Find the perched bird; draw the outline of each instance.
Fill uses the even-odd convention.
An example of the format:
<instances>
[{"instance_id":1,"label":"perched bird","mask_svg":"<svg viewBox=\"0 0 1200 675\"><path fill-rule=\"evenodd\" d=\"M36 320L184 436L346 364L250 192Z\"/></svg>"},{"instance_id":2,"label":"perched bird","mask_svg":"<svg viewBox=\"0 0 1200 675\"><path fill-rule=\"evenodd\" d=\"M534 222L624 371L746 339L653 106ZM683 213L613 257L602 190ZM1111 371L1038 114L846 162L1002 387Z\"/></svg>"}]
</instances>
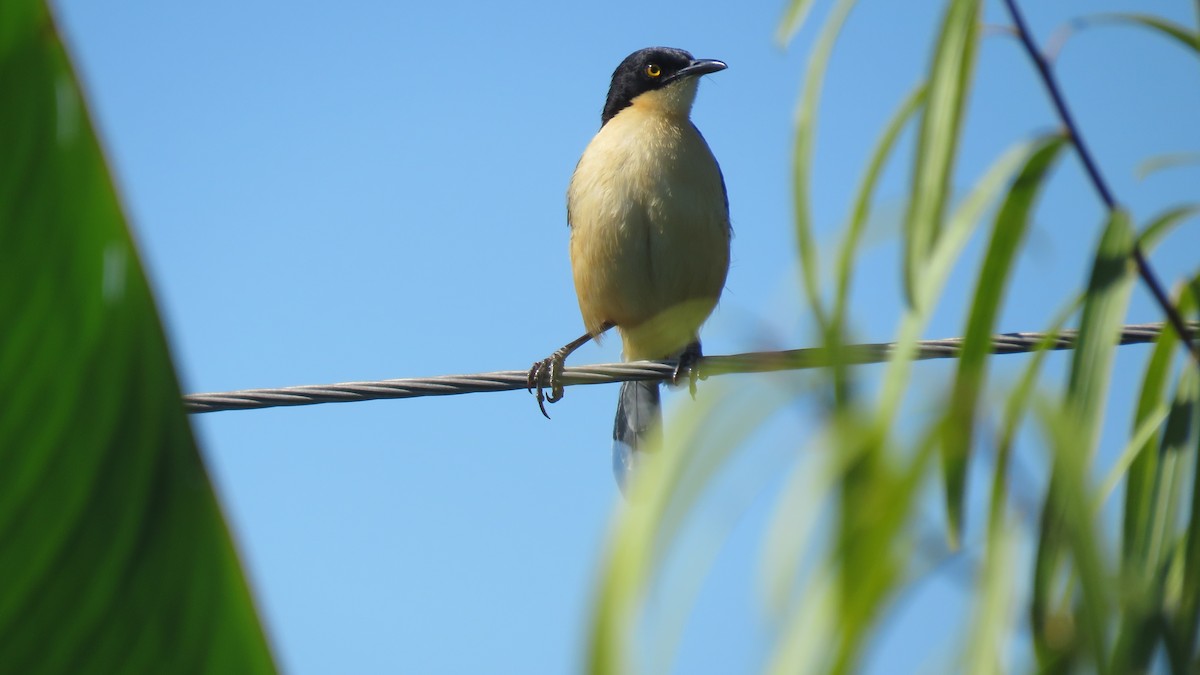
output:
<instances>
[{"instance_id":1,"label":"perched bird","mask_svg":"<svg viewBox=\"0 0 1200 675\"><path fill-rule=\"evenodd\" d=\"M731 231L726 190L721 170L706 141L689 117L701 76L727 68L725 62L695 58L684 50L656 47L633 52L615 69L601 117L601 128L585 150L572 176L567 195L571 261L575 287L586 333L531 368L528 384L535 388L544 415L542 375L548 372L551 392L546 399L553 403L563 396L557 380L567 355L614 325L622 336L624 360L681 358L674 380L693 369L700 352L698 331L718 302L728 271ZM658 381L622 383L613 434L613 469L623 490L640 448L650 443L661 422Z\"/></svg>"}]
</instances>

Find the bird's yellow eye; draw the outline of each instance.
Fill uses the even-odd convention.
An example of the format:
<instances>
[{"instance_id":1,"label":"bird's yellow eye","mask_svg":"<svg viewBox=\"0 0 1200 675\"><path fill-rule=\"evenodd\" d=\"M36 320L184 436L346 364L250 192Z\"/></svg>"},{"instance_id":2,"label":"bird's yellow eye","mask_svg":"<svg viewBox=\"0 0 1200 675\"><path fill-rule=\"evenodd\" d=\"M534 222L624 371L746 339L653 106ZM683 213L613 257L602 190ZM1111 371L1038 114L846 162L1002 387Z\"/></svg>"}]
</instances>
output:
<instances>
[{"instance_id":1,"label":"bird's yellow eye","mask_svg":"<svg viewBox=\"0 0 1200 675\"><path fill-rule=\"evenodd\" d=\"M651 64L646 67L646 74L650 77L655 78L659 77L662 73L660 66L656 64Z\"/></svg>"}]
</instances>

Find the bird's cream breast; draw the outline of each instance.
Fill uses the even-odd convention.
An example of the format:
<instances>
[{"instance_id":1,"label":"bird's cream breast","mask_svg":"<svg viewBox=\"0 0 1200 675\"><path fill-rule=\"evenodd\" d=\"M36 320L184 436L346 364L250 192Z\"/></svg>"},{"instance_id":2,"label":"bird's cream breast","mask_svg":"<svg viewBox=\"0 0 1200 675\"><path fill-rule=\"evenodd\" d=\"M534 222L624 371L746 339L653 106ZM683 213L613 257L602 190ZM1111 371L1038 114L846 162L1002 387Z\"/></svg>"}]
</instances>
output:
<instances>
[{"instance_id":1,"label":"bird's cream breast","mask_svg":"<svg viewBox=\"0 0 1200 675\"><path fill-rule=\"evenodd\" d=\"M627 358L657 358L667 356L689 343L714 306L725 283L729 252L729 226L722 179L710 149L685 115L668 115L650 99L625 109L603 126L581 157L568 191L568 209L572 227L571 255L579 304L589 332L610 320L622 330Z\"/></svg>"}]
</instances>

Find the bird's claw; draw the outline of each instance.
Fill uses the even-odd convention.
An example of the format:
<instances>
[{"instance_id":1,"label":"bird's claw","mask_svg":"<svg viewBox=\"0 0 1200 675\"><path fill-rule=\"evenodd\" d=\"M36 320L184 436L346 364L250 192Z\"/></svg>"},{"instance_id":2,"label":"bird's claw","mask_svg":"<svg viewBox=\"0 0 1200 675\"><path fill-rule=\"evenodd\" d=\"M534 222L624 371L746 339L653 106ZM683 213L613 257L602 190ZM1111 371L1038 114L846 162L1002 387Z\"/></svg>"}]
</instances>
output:
<instances>
[{"instance_id":1,"label":"bird's claw","mask_svg":"<svg viewBox=\"0 0 1200 675\"><path fill-rule=\"evenodd\" d=\"M534 394L541 412L547 419L551 419L545 407L545 402L554 403L562 399L564 395L564 388L561 381L564 366L565 356L558 351L549 357L534 363L527 376L527 391ZM548 395L544 391L547 386L551 389ZM542 384L545 379L546 384Z\"/></svg>"},{"instance_id":2,"label":"bird's claw","mask_svg":"<svg viewBox=\"0 0 1200 675\"><path fill-rule=\"evenodd\" d=\"M694 401L697 391L697 383L702 377L699 366L702 354L698 343L694 343L681 353L671 378L672 386L680 386L681 380L686 372L688 380L688 387L690 395Z\"/></svg>"}]
</instances>

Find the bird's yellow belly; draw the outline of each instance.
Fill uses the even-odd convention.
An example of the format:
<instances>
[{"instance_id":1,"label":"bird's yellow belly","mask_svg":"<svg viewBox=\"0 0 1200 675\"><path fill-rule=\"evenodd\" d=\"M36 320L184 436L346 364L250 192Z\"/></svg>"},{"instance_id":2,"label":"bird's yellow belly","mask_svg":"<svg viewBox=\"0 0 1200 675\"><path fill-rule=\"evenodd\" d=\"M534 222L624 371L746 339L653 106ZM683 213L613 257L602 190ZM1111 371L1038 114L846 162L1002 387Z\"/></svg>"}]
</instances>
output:
<instances>
[{"instance_id":1,"label":"bird's yellow belly","mask_svg":"<svg viewBox=\"0 0 1200 675\"><path fill-rule=\"evenodd\" d=\"M650 137L627 134L598 135L579 162L568 195L572 225L571 254L576 292L587 329L595 334L606 321L616 324L623 336L625 359L662 358L673 355L695 339L699 328L715 307L725 282L729 258L729 224L719 170L704 141L690 126L671 129L652 129ZM605 128L623 120L618 116Z\"/></svg>"}]
</instances>

